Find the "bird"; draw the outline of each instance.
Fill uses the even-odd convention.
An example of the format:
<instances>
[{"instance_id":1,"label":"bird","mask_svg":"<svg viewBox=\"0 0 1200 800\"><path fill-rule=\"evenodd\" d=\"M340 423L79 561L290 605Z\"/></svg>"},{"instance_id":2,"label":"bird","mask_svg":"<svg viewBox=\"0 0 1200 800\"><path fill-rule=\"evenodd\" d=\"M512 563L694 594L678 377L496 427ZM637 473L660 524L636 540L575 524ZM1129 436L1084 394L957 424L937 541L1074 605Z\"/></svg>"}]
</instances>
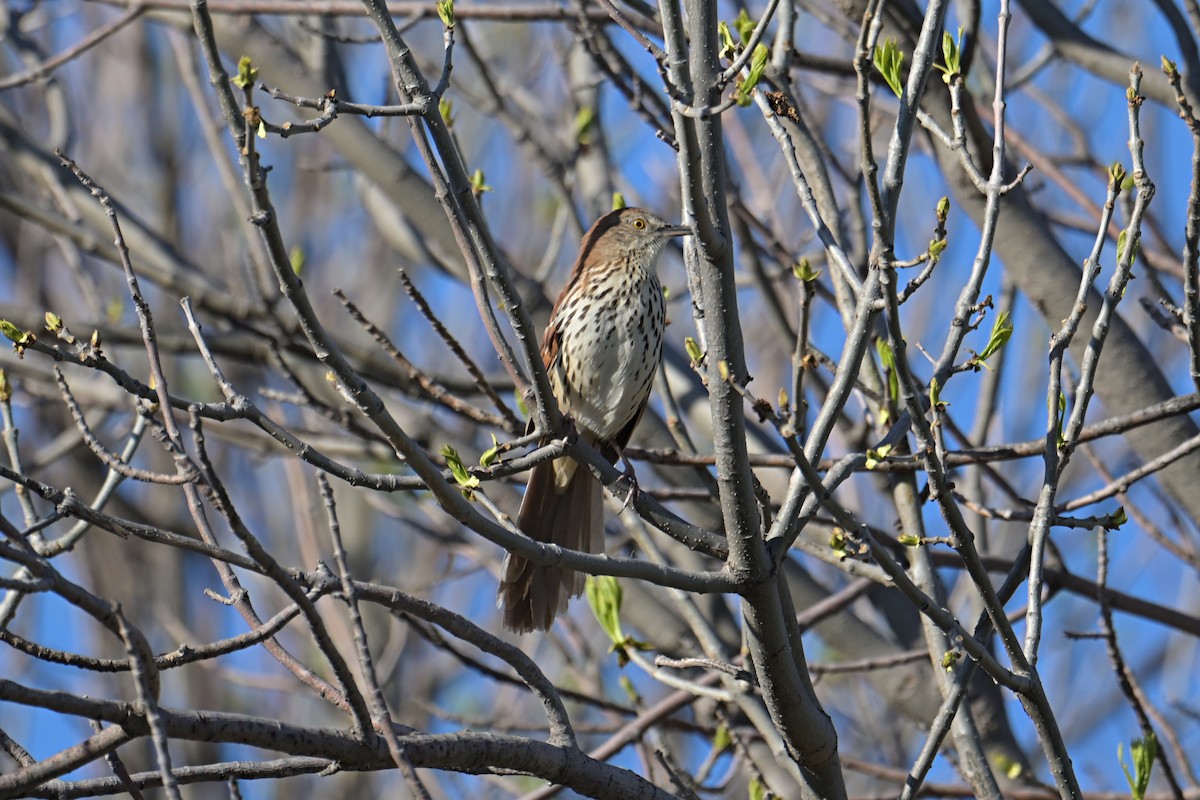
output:
<instances>
[{"instance_id":1,"label":"bird","mask_svg":"<svg viewBox=\"0 0 1200 800\"><path fill-rule=\"evenodd\" d=\"M620 458L648 402L652 381L661 359L666 319L663 291L656 273L656 262L670 238L692 234L690 227L674 225L643 208L627 207L606 213L585 233L569 277L554 306L541 342L541 354L559 410L572 421L576 432L613 464ZM567 455L537 464L531 471L517 519L517 529L532 539L591 554L604 550L603 491L599 480ZM518 633L549 629L557 614L584 590L584 575L562 567L535 564L511 552L505 558L498 594L504 627Z\"/></svg>"}]
</instances>

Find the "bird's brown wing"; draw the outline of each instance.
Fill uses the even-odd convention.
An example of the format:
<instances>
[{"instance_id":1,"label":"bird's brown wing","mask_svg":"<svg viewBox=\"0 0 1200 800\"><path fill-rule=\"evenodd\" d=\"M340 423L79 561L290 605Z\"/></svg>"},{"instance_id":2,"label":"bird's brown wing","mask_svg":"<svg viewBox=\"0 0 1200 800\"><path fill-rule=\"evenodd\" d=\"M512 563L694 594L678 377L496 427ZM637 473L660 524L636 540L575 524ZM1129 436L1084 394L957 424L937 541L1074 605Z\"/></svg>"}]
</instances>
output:
<instances>
[{"instance_id":1,"label":"bird's brown wing","mask_svg":"<svg viewBox=\"0 0 1200 800\"><path fill-rule=\"evenodd\" d=\"M544 366L550 372L553 368L553 364L559 356L560 346L560 334L558 327L556 314L552 314L549 322L544 332L540 349Z\"/></svg>"}]
</instances>

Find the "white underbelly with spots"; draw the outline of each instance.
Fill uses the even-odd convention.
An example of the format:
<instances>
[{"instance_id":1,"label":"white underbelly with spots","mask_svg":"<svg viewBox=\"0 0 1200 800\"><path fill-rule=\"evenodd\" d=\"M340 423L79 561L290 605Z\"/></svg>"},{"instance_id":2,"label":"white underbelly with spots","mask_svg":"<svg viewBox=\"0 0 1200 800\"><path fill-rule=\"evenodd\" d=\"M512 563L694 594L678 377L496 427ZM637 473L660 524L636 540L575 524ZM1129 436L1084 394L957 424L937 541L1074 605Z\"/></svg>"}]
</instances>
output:
<instances>
[{"instance_id":1,"label":"white underbelly with spots","mask_svg":"<svg viewBox=\"0 0 1200 800\"><path fill-rule=\"evenodd\" d=\"M661 354L665 312L661 288L656 278L652 276L645 280L633 281L615 288L617 303L604 298L565 312L561 328L560 350L573 356L559 361L566 366L552 373L552 380L565 382L567 391L555 386L564 412L572 415L578 428L602 439L610 439L623 429L638 412L647 398Z\"/></svg>"}]
</instances>

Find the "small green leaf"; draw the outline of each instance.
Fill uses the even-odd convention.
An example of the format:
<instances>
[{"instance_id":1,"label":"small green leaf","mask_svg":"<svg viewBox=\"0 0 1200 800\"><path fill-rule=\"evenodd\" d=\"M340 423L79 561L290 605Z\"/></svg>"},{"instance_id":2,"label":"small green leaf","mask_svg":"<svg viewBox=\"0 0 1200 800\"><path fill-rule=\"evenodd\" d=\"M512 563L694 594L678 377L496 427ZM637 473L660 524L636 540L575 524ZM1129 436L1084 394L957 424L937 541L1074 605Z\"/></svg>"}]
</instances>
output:
<instances>
[{"instance_id":1,"label":"small green leaf","mask_svg":"<svg viewBox=\"0 0 1200 800\"><path fill-rule=\"evenodd\" d=\"M896 362L894 352L885 338L877 338L876 343L876 348L879 355L881 364L887 373L888 383L888 396L893 406L898 406L900 393L899 378L896 367Z\"/></svg>"},{"instance_id":2,"label":"small green leaf","mask_svg":"<svg viewBox=\"0 0 1200 800\"><path fill-rule=\"evenodd\" d=\"M723 360L719 360L717 365L719 374L722 381L729 381L731 373L727 361Z\"/></svg>"},{"instance_id":3,"label":"small green leaf","mask_svg":"<svg viewBox=\"0 0 1200 800\"><path fill-rule=\"evenodd\" d=\"M937 203L935 210L937 221L942 224L946 223L950 206L948 197L944 196Z\"/></svg>"},{"instance_id":4,"label":"small green leaf","mask_svg":"<svg viewBox=\"0 0 1200 800\"><path fill-rule=\"evenodd\" d=\"M718 33L721 44L719 52L719 57L733 60L736 56L738 47L735 43L728 23L721 21L718 24Z\"/></svg>"},{"instance_id":5,"label":"small green leaf","mask_svg":"<svg viewBox=\"0 0 1200 800\"><path fill-rule=\"evenodd\" d=\"M0 402L6 403L10 401L13 394L13 389L11 384L8 379L6 370L0 368Z\"/></svg>"},{"instance_id":6,"label":"small green leaf","mask_svg":"<svg viewBox=\"0 0 1200 800\"><path fill-rule=\"evenodd\" d=\"M934 66L943 73L943 81L949 85L953 78L961 73L962 42L963 28L959 27L957 33L957 38L952 38L948 32L943 32L942 49L944 64L935 64Z\"/></svg>"},{"instance_id":7,"label":"small green leaf","mask_svg":"<svg viewBox=\"0 0 1200 800\"><path fill-rule=\"evenodd\" d=\"M0 319L0 331L6 338L15 343L19 343L24 338L25 334L15 325L9 321Z\"/></svg>"},{"instance_id":8,"label":"small green leaf","mask_svg":"<svg viewBox=\"0 0 1200 800\"><path fill-rule=\"evenodd\" d=\"M1117 161L1112 163L1109 168L1110 186L1115 188L1120 187L1123 183L1127 174L1126 170L1121 162Z\"/></svg>"},{"instance_id":9,"label":"small green leaf","mask_svg":"<svg viewBox=\"0 0 1200 800\"><path fill-rule=\"evenodd\" d=\"M887 457L893 449L893 445L883 445L877 448L866 450L866 460L865 465L867 470L872 470L887 458Z\"/></svg>"},{"instance_id":10,"label":"small green leaf","mask_svg":"<svg viewBox=\"0 0 1200 800\"><path fill-rule=\"evenodd\" d=\"M736 101L739 106L745 107L751 104L753 96L753 91L761 79L768 62L770 51L765 45L759 44L755 49L745 78L739 82L736 94Z\"/></svg>"},{"instance_id":11,"label":"small green leaf","mask_svg":"<svg viewBox=\"0 0 1200 800\"><path fill-rule=\"evenodd\" d=\"M1130 788L1133 800L1143 800L1149 785L1153 763L1157 753L1157 743L1155 735L1151 732L1143 738L1135 739L1130 746L1132 764L1134 770L1132 776L1125 763L1121 744L1118 744L1117 755L1120 764Z\"/></svg>"},{"instance_id":12,"label":"small green leaf","mask_svg":"<svg viewBox=\"0 0 1200 800\"><path fill-rule=\"evenodd\" d=\"M938 263L948 244L945 238L931 241L928 247L929 257L931 262Z\"/></svg>"},{"instance_id":13,"label":"small green leaf","mask_svg":"<svg viewBox=\"0 0 1200 800\"><path fill-rule=\"evenodd\" d=\"M480 482L478 478L470 474L458 453L451 445L447 444L440 449L440 453L446 461L448 467L455 481L464 491L464 495L469 497L471 490L479 486Z\"/></svg>"},{"instance_id":14,"label":"small green leaf","mask_svg":"<svg viewBox=\"0 0 1200 800\"><path fill-rule=\"evenodd\" d=\"M897 97L902 96L902 67L904 59L904 54L898 47L894 39L888 37L881 46L877 46L874 55L874 65Z\"/></svg>"},{"instance_id":15,"label":"small green leaf","mask_svg":"<svg viewBox=\"0 0 1200 800\"><path fill-rule=\"evenodd\" d=\"M692 364L697 365L701 362L703 355L697 342L693 337L687 336L684 342L686 352Z\"/></svg>"},{"instance_id":16,"label":"small green leaf","mask_svg":"<svg viewBox=\"0 0 1200 800\"><path fill-rule=\"evenodd\" d=\"M514 390L514 400L519 412L523 418L528 419L529 417L529 410L524 398L518 390Z\"/></svg>"},{"instance_id":17,"label":"small green leaf","mask_svg":"<svg viewBox=\"0 0 1200 800\"><path fill-rule=\"evenodd\" d=\"M493 191L492 187L486 183L484 173L482 169L476 169L473 173L470 179L472 193L477 197L483 193Z\"/></svg>"},{"instance_id":18,"label":"small green leaf","mask_svg":"<svg viewBox=\"0 0 1200 800\"><path fill-rule=\"evenodd\" d=\"M756 26L756 21L750 17L747 11L743 7L739 12L734 24L735 27L743 44L748 42Z\"/></svg>"},{"instance_id":19,"label":"small green leaf","mask_svg":"<svg viewBox=\"0 0 1200 800\"><path fill-rule=\"evenodd\" d=\"M731 733L727 725L723 721L718 727L714 735L712 745L714 751L720 753L726 750L732 745L733 741Z\"/></svg>"},{"instance_id":20,"label":"small green leaf","mask_svg":"<svg viewBox=\"0 0 1200 800\"><path fill-rule=\"evenodd\" d=\"M781 388L778 395L778 407L782 410L786 410L789 406L789 396L786 388Z\"/></svg>"},{"instance_id":21,"label":"small green leaf","mask_svg":"<svg viewBox=\"0 0 1200 800\"><path fill-rule=\"evenodd\" d=\"M626 641L620 622L620 610L623 598L620 583L614 576L595 576L589 575L586 579L585 591L588 602L597 620L610 639L614 646L623 647Z\"/></svg>"},{"instance_id":22,"label":"small green leaf","mask_svg":"<svg viewBox=\"0 0 1200 800\"><path fill-rule=\"evenodd\" d=\"M1062 450L1065 445L1065 439L1063 429L1067 404L1065 395L1061 390L1058 399L1058 407L1056 413L1057 439L1057 449Z\"/></svg>"},{"instance_id":23,"label":"small green leaf","mask_svg":"<svg viewBox=\"0 0 1200 800\"><path fill-rule=\"evenodd\" d=\"M765 800L766 794L766 789L761 778L756 775L750 781L748 789L748 800Z\"/></svg>"},{"instance_id":24,"label":"small green leaf","mask_svg":"<svg viewBox=\"0 0 1200 800\"><path fill-rule=\"evenodd\" d=\"M626 200L622 192L614 192L612 198L612 210L618 210L626 208L627 206Z\"/></svg>"},{"instance_id":25,"label":"small green leaf","mask_svg":"<svg viewBox=\"0 0 1200 800\"><path fill-rule=\"evenodd\" d=\"M1117 262L1122 263L1125 256L1127 237L1127 230L1123 229L1119 233L1117 245ZM1140 238L1135 238L1133 247L1129 261L1131 268L1137 257L1140 247Z\"/></svg>"},{"instance_id":26,"label":"small green leaf","mask_svg":"<svg viewBox=\"0 0 1200 800\"><path fill-rule=\"evenodd\" d=\"M952 672L961 658L962 653L957 650L953 649L945 652L941 661L941 666L948 672Z\"/></svg>"},{"instance_id":27,"label":"small green leaf","mask_svg":"<svg viewBox=\"0 0 1200 800\"><path fill-rule=\"evenodd\" d=\"M453 101L449 98L444 97L439 100L439 113L447 128L454 128L455 116L453 112Z\"/></svg>"},{"instance_id":28,"label":"small green leaf","mask_svg":"<svg viewBox=\"0 0 1200 800\"><path fill-rule=\"evenodd\" d=\"M486 468L490 467L497 459L501 446L498 441L495 433L491 433L491 438L493 443L492 447L482 453L480 459L480 466Z\"/></svg>"},{"instance_id":29,"label":"small green leaf","mask_svg":"<svg viewBox=\"0 0 1200 800\"><path fill-rule=\"evenodd\" d=\"M294 245L289 252L289 260L291 268L295 275L299 276L302 274L306 261L306 254L304 249L299 245Z\"/></svg>"},{"instance_id":30,"label":"small green leaf","mask_svg":"<svg viewBox=\"0 0 1200 800\"><path fill-rule=\"evenodd\" d=\"M940 411L944 409L940 399L940 383L936 377L933 377L930 382L929 391L929 395L931 408L936 411Z\"/></svg>"},{"instance_id":31,"label":"small green leaf","mask_svg":"<svg viewBox=\"0 0 1200 800\"><path fill-rule=\"evenodd\" d=\"M905 546L912 547L916 547L920 545L921 541L919 537L911 534L906 534L898 537L899 543Z\"/></svg>"},{"instance_id":32,"label":"small green leaf","mask_svg":"<svg viewBox=\"0 0 1200 800\"><path fill-rule=\"evenodd\" d=\"M1169 78L1173 78L1177 76L1178 72L1178 68L1175 62L1163 55L1161 58L1161 69Z\"/></svg>"},{"instance_id":33,"label":"small green leaf","mask_svg":"<svg viewBox=\"0 0 1200 800\"><path fill-rule=\"evenodd\" d=\"M981 365L1004 346L1011 337L1014 329L1010 320L1011 314L1007 311L1000 311L994 321L993 327L988 342L984 348L972 361Z\"/></svg>"},{"instance_id":34,"label":"small green leaf","mask_svg":"<svg viewBox=\"0 0 1200 800\"><path fill-rule=\"evenodd\" d=\"M1003 774L1011 780L1016 780L1023 774L1023 767L1020 762L1002 753L997 753L992 756L992 761Z\"/></svg>"},{"instance_id":35,"label":"small green leaf","mask_svg":"<svg viewBox=\"0 0 1200 800\"><path fill-rule=\"evenodd\" d=\"M1111 523L1114 529L1118 529L1128 522L1128 517L1123 505L1118 510L1111 515Z\"/></svg>"},{"instance_id":36,"label":"small green leaf","mask_svg":"<svg viewBox=\"0 0 1200 800\"><path fill-rule=\"evenodd\" d=\"M64 328L64 324L61 318L53 312L47 310L44 315L47 330L51 332L56 333Z\"/></svg>"},{"instance_id":37,"label":"small green leaf","mask_svg":"<svg viewBox=\"0 0 1200 800\"><path fill-rule=\"evenodd\" d=\"M237 75L232 79L232 83L239 88L244 89L252 88L258 77L259 72L258 69L253 67L252 60L249 56L242 56L239 61Z\"/></svg>"},{"instance_id":38,"label":"small green leaf","mask_svg":"<svg viewBox=\"0 0 1200 800\"><path fill-rule=\"evenodd\" d=\"M847 548L849 543L842 529L834 527L829 540L829 545L834 552L839 558L843 559L848 556Z\"/></svg>"},{"instance_id":39,"label":"small green leaf","mask_svg":"<svg viewBox=\"0 0 1200 800\"><path fill-rule=\"evenodd\" d=\"M446 29L454 29L456 22L454 11L454 0L436 0L436 7L438 15Z\"/></svg>"},{"instance_id":40,"label":"small green leaf","mask_svg":"<svg viewBox=\"0 0 1200 800\"><path fill-rule=\"evenodd\" d=\"M807 258L803 258L792 267L793 274L797 279L806 282L813 282L820 276L821 270L813 268L811 261Z\"/></svg>"},{"instance_id":41,"label":"small green leaf","mask_svg":"<svg viewBox=\"0 0 1200 800\"><path fill-rule=\"evenodd\" d=\"M595 127L597 120L597 116L596 109L590 106L584 106L579 109L576 115L574 125L576 140L580 145L589 145L592 141L592 133Z\"/></svg>"}]
</instances>

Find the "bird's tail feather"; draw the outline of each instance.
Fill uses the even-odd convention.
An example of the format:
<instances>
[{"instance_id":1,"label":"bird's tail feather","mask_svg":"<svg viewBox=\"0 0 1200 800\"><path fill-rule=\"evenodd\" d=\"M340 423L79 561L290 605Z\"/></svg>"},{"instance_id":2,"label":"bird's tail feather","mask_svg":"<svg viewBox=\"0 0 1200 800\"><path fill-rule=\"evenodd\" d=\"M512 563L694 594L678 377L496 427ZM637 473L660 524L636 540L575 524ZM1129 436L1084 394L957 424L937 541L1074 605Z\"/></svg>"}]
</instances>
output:
<instances>
[{"instance_id":1,"label":"bird's tail feather","mask_svg":"<svg viewBox=\"0 0 1200 800\"><path fill-rule=\"evenodd\" d=\"M561 491L555 484L553 462L543 462L532 469L517 521L519 529L534 540L558 545L562 548L594 553L602 550L604 540L603 487L586 468L577 468ZM566 608L569 598L582 594L585 583L585 575L557 566L538 565L512 553L506 557L498 595L505 627L516 632L549 629L556 615Z\"/></svg>"}]
</instances>

